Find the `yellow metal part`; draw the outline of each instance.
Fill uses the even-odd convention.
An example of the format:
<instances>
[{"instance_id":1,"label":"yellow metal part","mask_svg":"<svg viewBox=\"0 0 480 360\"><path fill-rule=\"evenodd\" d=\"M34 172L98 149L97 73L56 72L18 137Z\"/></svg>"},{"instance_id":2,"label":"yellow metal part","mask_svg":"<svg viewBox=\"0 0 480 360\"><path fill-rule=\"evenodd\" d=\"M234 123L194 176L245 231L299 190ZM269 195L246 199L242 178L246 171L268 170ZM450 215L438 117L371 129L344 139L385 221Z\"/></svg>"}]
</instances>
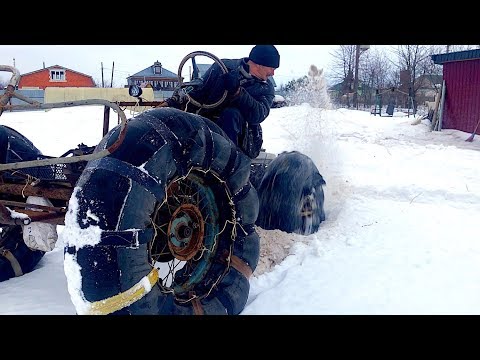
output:
<instances>
[{"instance_id":1,"label":"yellow metal part","mask_svg":"<svg viewBox=\"0 0 480 360\"><path fill-rule=\"evenodd\" d=\"M153 267L152 271L143 278L136 284L129 289L123 292L103 300L98 301L91 303L90 308L84 315L106 315L115 312L132 304L140 299L147 294L156 283L159 278L158 270ZM145 280L147 280L150 285L148 289L145 286Z\"/></svg>"}]
</instances>

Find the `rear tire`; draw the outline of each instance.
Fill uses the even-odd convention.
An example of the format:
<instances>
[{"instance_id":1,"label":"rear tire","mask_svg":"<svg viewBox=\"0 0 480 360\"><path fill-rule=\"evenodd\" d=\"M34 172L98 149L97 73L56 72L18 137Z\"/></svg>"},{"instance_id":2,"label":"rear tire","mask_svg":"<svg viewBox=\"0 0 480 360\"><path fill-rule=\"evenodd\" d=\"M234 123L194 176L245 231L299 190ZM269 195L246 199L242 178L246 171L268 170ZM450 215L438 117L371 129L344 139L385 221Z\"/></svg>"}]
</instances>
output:
<instances>
[{"instance_id":1,"label":"rear tire","mask_svg":"<svg viewBox=\"0 0 480 360\"><path fill-rule=\"evenodd\" d=\"M307 235L317 232L321 222L325 220L323 187L326 183L313 162L308 156L296 151L283 152L269 163L257 188L260 205L260 209L256 224L266 230L278 229L286 232Z\"/></svg>"},{"instance_id":2,"label":"rear tire","mask_svg":"<svg viewBox=\"0 0 480 360\"><path fill-rule=\"evenodd\" d=\"M76 184L65 219L63 235L65 244L65 270L70 294L78 314L157 314L161 315L196 314L239 314L246 304L249 292L249 277L256 268L259 257L259 240L254 224L258 214L258 199L256 191L249 182L250 159L240 152L219 127L206 118L171 108L157 108L143 113L129 120L125 139L117 150L107 157L89 162ZM95 151L106 148L119 136L119 127L108 132Z\"/></svg>"},{"instance_id":3,"label":"rear tire","mask_svg":"<svg viewBox=\"0 0 480 360\"><path fill-rule=\"evenodd\" d=\"M45 253L43 251L31 249L24 243L22 226L18 225L0 225L0 281L4 281L14 277L20 276L33 271ZM41 156L41 152L33 144L30 140L12 128L2 125L0 128L0 163L7 163L30 160L34 160ZM23 169L12 173L4 171L1 175L1 180L6 182L15 181L24 181L24 177L14 175L21 173L29 174L29 169ZM25 201L19 196L1 194L0 197L5 200L20 201Z\"/></svg>"},{"instance_id":4,"label":"rear tire","mask_svg":"<svg viewBox=\"0 0 480 360\"><path fill-rule=\"evenodd\" d=\"M15 277L21 276L34 270L39 262L43 257L45 253L44 251L30 249L23 241L23 232L21 226L3 226L0 241L0 282Z\"/></svg>"}]
</instances>

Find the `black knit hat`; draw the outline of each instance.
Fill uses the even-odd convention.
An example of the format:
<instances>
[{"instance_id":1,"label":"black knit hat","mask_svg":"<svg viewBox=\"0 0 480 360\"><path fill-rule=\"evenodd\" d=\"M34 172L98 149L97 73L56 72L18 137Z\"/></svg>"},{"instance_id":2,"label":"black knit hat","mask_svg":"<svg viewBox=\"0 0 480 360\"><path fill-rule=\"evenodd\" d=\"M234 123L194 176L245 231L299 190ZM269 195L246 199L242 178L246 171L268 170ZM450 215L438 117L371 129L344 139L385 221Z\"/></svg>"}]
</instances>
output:
<instances>
[{"instance_id":1,"label":"black knit hat","mask_svg":"<svg viewBox=\"0 0 480 360\"><path fill-rule=\"evenodd\" d=\"M249 59L257 64L269 67L275 68L279 67L280 60L280 56L276 48L272 45L255 45L252 49L249 55Z\"/></svg>"}]
</instances>

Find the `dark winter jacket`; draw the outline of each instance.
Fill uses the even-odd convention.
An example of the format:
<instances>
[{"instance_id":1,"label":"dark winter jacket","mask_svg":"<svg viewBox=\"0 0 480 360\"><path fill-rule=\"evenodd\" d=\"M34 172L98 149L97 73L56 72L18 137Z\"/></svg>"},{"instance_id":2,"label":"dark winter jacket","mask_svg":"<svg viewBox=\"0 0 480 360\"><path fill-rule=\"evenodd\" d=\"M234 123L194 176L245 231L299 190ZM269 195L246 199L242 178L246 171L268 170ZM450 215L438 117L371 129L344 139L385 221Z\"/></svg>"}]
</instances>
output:
<instances>
[{"instance_id":1,"label":"dark winter jacket","mask_svg":"<svg viewBox=\"0 0 480 360\"><path fill-rule=\"evenodd\" d=\"M233 70L238 68L240 73L240 91L237 95L233 97L229 94L221 105L213 109L200 109L192 104L187 104L187 112L197 113L212 120L219 115L222 110L228 107L234 107L239 109L245 120L250 124L258 124L264 121L269 114L274 98L274 86L270 80L264 81L250 75L247 62L248 58L240 59L221 59L229 71ZM215 63L206 71L202 78L203 84L192 90L189 95L198 102L204 104L212 104L216 102L220 99L224 92L223 82L221 76L223 73L219 65ZM173 102L169 102L169 106L181 108L186 104L181 105Z\"/></svg>"}]
</instances>

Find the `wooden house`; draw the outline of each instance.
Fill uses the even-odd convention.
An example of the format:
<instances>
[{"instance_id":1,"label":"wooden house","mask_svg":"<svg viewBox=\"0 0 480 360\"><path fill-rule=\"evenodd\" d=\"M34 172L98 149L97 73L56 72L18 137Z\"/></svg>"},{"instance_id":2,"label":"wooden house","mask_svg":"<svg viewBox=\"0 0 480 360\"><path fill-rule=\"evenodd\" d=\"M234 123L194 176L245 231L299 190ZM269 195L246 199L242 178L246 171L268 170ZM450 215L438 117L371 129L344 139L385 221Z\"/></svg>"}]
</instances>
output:
<instances>
[{"instance_id":1,"label":"wooden house","mask_svg":"<svg viewBox=\"0 0 480 360\"><path fill-rule=\"evenodd\" d=\"M157 60L150 66L128 77L127 78L127 86L132 85L137 85L143 87L152 87L154 91L170 92L174 90L177 85L178 87L178 75L164 68L161 63Z\"/></svg>"}]
</instances>

